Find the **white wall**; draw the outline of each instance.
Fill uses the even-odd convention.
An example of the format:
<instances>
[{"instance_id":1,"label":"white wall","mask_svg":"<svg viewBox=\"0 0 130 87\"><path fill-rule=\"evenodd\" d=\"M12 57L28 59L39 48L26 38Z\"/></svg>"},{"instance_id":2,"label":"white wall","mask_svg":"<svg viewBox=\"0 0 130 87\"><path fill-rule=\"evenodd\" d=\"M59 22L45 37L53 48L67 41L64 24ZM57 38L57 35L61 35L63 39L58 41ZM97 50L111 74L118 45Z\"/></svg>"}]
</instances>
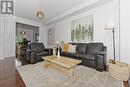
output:
<instances>
[{"instance_id":1,"label":"white wall","mask_svg":"<svg viewBox=\"0 0 130 87\"><path fill-rule=\"evenodd\" d=\"M55 26L55 30L56 34L55 35L56 41L62 42L60 41L71 42L71 21L85 16L93 14L94 16L94 42L102 42L107 46L108 50L107 49L108 59L111 58L113 58L113 54L112 41L112 31L106 30L105 29L105 25L108 20L113 19L117 22L116 25L117 23L117 28L115 33L116 35L116 56L118 60L119 56L119 31L118 27L119 21L119 15L118 11L119 13L118 7L117 0L110 2L104 5L88 11L84 12L80 13L82 14L76 15L74 16L57 22L52 24L47 27L47 28Z\"/></svg>"},{"instance_id":2,"label":"white wall","mask_svg":"<svg viewBox=\"0 0 130 87\"><path fill-rule=\"evenodd\" d=\"M43 42L45 46L46 47L50 48L47 46L47 29L45 25L42 25L42 27L39 32L40 32L39 38L40 36L40 42Z\"/></svg>"},{"instance_id":3,"label":"white wall","mask_svg":"<svg viewBox=\"0 0 130 87\"><path fill-rule=\"evenodd\" d=\"M130 38L129 40L130 34L130 23L129 25L130 21L130 10L129 12L130 4L129 6L130 0L127 0L123 1L125 0L120 0L120 44L121 42L120 47L120 54L121 52L120 57L121 61L126 63L130 64ZM129 83L130 85L130 81L129 79Z\"/></svg>"},{"instance_id":4,"label":"white wall","mask_svg":"<svg viewBox=\"0 0 130 87\"><path fill-rule=\"evenodd\" d=\"M4 26L4 22L3 24L4 17L0 17L0 50L1 48L0 53L0 58L3 57L3 47L4 49L3 42L3 38L4 40L3 36L3 32L4 28L3 30Z\"/></svg>"},{"instance_id":5,"label":"white wall","mask_svg":"<svg viewBox=\"0 0 130 87\"><path fill-rule=\"evenodd\" d=\"M35 26L38 26L39 27L39 31L40 35L39 34L40 38L39 36L40 40L40 42L43 42L43 44L46 39L46 35L44 33L46 32L44 28L44 27L45 26L40 23L29 20L22 18L10 16L6 16L0 15L0 50L1 48L0 53L0 58L2 57L6 57L15 56L15 48L16 48L15 46L16 42L15 44L16 30L16 22L27 24Z\"/></svg>"},{"instance_id":6,"label":"white wall","mask_svg":"<svg viewBox=\"0 0 130 87\"><path fill-rule=\"evenodd\" d=\"M14 43L15 37L15 26L14 17L12 16L6 16L0 15L0 50L1 48L0 53L0 57L6 57L15 56L15 41Z\"/></svg>"},{"instance_id":7,"label":"white wall","mask_svg":"<svg viewBox=\"0 0 130 87\"><path fill-rule=\"evenodd\" d=\"M130 64L130 38L129 40L130 36L130 10L129 12L130 4L129 6L130 0L127 0L123 1L125 0L120 0L120 17L121 21L120 19L121 24L120 22L121 26L121 33L120 31L121 37L121 50L120 48L121 56L121 61L125 62Z\"/></svg>"}]
</instances>

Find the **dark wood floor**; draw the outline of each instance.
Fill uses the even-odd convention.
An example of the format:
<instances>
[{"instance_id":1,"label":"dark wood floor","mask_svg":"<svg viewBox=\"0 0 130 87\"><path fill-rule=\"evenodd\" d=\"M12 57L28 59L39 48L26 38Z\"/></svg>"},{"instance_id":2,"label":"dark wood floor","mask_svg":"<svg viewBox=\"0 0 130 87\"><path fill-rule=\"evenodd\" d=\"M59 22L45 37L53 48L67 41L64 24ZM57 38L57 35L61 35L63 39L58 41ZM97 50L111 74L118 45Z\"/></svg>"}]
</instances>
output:
<instances>
[{"instance_id":1,"label":"dark wood floor","mask_svg":"<svg viewBox=\"0 0 130 87\"><path fill-rule=\"evenodd\" d=\"M5 60L0 60L0 87L26 87L26 86L21 77L17 70L16 71L15 64L15 57L12 57L8 58L3 59Z\"/></svg>"},{"instance_id":2,"label":"dark wood floor","mask_svg":"<svg viewBox=\"0 0 130 87\"><path fill-rule=\"evenodd\" d=\"M18 71L17 72L17 68L15 72L16 82L16 87L26 87L26 86L21 77ZM24 57L23 57L19 59L17 59L21 62L21 66L25 65L29 64L28 63Z\"/></svg>"},{"instance_id":3,"label":"dark wood floor","mask_svg":"<svg viewBox=\"0 0 130 87\"><path fill-rule=\"evenodd\" d=\"M26 86L21 77L17 70L15 71L15 75L16 87L26 87Z\"/></svg>"},{"instance_id":4,"label":"dark wood floor","mask_svg":"<svg viewBox=\"0 0 130 87\"><path fill-rule=\"evenodd\" d=\"M22 79L20 75L15 67L15 58L13 57L9 57L11 58L5 58L4 60L0 60L0 87L26 87L26 86ZM28 64L26 60L23 58L19 60L23 63L21 64L24 65ZM124 87L129 87L128 81L124 82L123 81Z\"/></svg>"},{"instance_id":5,"label":"dark wood floor","mask_svg":"<svg viewBox=\"0 0 130 87\"><path fill-rule=\"evenodd\" d=\"M123 81L123 83L124 87L129 87L130 86L128 81Z\"/></svg>"}]
</instances>

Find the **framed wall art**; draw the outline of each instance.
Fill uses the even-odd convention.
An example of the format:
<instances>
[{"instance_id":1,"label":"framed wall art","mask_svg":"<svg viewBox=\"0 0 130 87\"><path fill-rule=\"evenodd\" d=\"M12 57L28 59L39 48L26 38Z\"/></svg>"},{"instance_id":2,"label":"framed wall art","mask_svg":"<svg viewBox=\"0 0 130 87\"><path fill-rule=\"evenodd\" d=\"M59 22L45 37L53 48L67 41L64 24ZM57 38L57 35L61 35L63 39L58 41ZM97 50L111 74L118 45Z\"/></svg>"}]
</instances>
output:
<instances>
[{"instance_id":1,"label":"framed wall art","mask_svg":"<svg viewBox=\"0 0 130 87\"><path fill-rule=\"evenodd\" d=\"M90 16L83 17L79 19L73 20L71 23L71 40L73 41L80 42L78 41L83 41L88 42L93 41L93 37L94 37L93 33L94 27L94 16L92 15L88 15Z\"/></svg>"},{"instance_id":2,"label":"framed wall art","mask_svg":"<svg viewBox=\"0 0 130 87\"><path fill-rule=\"evenodd\" d=\"M55 27L52 27L48 29L48 45L54 45L55 43Z\"/></svg>"}]
</instances>

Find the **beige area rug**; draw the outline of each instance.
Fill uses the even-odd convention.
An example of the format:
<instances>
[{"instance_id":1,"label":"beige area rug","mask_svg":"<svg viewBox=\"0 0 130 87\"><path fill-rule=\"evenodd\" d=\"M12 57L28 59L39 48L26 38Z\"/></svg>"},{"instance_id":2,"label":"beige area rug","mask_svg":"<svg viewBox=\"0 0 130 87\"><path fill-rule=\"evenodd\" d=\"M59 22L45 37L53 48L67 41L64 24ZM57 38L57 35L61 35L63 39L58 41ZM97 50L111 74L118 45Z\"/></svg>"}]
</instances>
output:
<instances>
[{"instance_id":1,"label":"beige area rug","mask_svg":"<svg viewBox=\"0 0 130 87\"><path fill-rule=\"evenodd\" d=\"M108 73L106 72L101 72L97 71L94 69L83 66L80 65L75 68L75 78L71 78L65 75L57 70L52 68L46 69L44 69L43 64L43 62L39 62L39 63L32 65L27 65L19 67L17 67L17 69L21 76L27 87L123 87L122 84L122 82L114 79L110 77Z\"/></svg>"}]
</instances>

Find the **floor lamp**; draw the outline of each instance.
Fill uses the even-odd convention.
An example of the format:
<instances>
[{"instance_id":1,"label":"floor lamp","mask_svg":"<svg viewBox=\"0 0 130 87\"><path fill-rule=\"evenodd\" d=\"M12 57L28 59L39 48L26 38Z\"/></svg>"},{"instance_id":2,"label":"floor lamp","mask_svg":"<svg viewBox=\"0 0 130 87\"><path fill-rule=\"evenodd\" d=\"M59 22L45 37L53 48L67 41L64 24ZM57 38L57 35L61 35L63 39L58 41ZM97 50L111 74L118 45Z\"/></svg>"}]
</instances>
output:
<instances>
[{"instance_id":1,"label":"floor lamp","mask_svg":"<svg viewBox=\"0 0 130 87\"><path fill-rule=\"evenodd\" d=\"M114 20L109 20L106 24L106 30L111 30L113 35L113 52L114 62L116 60L115 57L115 34L114 30L116 29L116 25Z\"/></svg>"},{"instance_id":2,"label":"floor lamp","mask_svg":"<svg viewBox=\"0 0 130 87\"><path fill-rule=\"evenodd\" d=\"M115 54L115 34L114 30L116 29L116 25L114 20L109 20L106 24L106 30L111 30L113 35L113 49L114 57L114 61L112 60L110 61L109 59L109 72L112 77L118 80L120 80L124 82L124 83L128 83L128 82L130 75L130 65L119 61L116 61ZM129 85L127 86L129 87Z\"/></svg>"}]
</instances>

